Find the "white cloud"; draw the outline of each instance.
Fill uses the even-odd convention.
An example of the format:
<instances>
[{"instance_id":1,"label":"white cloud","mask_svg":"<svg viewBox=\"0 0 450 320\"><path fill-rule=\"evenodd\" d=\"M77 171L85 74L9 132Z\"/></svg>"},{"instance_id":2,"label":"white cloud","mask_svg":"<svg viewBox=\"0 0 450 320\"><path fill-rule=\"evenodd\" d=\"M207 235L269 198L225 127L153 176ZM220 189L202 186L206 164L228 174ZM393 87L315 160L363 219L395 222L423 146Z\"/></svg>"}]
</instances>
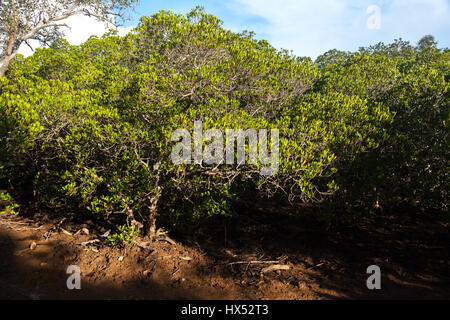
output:
<instances>
[{"instance_id":1,"label":"white cloud","mask_svg":"<svg viewBox=\"0 0 450 320\"><path fill-rule=\"evenodd\" d=\"M265 38L278 48L292 49L296 55L315 57L331 49L350 50L356 50L361 46L367 46L382 41L388 43L399 37L414 43L427 34L435 35L441 46L450 47L450 0L276 0L230 0L225 4L228 11L234 13L224 19L225 25L236 31L246 29L255 31L259 38ZM93 19L83 16L74 16L67 20L72 29L66 31L66 37L71 44L79 44L85 41L92 35L102 35L107 29L104 24ZM381 9L381 29L372 30L367 29L367 20L370 16L366 10L370 5L378 5ZM28 55L33 52L23 44L20 51ZM132 27L118 29L123 34L130 31ZM221 8L216 15L222 18ZM163 5L170 8L170 2Z\"/></svg>"},{"instance_id":2,"label":"white cloud","mask_svg":"<svg viewBox=\"0 0 450 320\"><path fill-rule=\"evenodd\" d=\"M63 28L65 38L70 44L75 45L79 45L88 40L90 36L101 36L109 30L113 28L113 25L108 26L103 22L101 22L96 19L92 17L88 17L83 15L77 15L70 17L63 21L71 28ZM20 48L19 52L25 56L30 56L33 52L26 44L22 44ZM118 29L119 35L124 35L131 31L132 27L119 27ZM30 44L34 49L39 47L39 43L36 41L32 41Z\"/></svg>"},{"instance_id":3,"label":"white cloud","mask_svg":"<svg viewBox=\"0 0 450 320\"><path fill-rule=\"evenodd\" d=\"M235 0L236 6L251 16L257 16L265 20L265 24L255 26L257 34L264 35L274 46L293 50L296 55L315 57L333 48L344 50L356 50L361 46L374 44L380 41L391 42L396 38L402 38L414 42L426 34L434 34L438 40L446 40L442 44L449 45L450 19L450 0L319 0L281 0L277 1L267 0ZM370 5L378 5L381 9L381 28L377 30L369 30L366 23L369 16L366 11Z\"/></svg>"},{"instance_id":4,"label":"white cloud","mask_svg":"<svg viewBox=\"0 0 450 320\"><path fill-rule=\"evenodd\" d=\"M81 15L77 15L69 18L65 21L71 28L65 32L65 37L71 44L76 45L82 44L84 42L91 36L102 36L109 29L114 27L110 26L109 27L104 23L99 21L94 18ZM131 31L132 27L119 27L118 31L120 35L124 35L128 32Z\"/></svg>"}]
</instances>

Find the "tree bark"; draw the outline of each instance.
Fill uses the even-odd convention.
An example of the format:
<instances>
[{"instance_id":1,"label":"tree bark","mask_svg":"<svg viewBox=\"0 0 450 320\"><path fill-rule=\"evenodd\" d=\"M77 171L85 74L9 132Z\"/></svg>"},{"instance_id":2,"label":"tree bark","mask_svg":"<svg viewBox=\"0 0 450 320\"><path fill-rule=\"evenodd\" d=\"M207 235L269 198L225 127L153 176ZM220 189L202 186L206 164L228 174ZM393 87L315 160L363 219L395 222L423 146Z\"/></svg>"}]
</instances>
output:
<instances>
[{"instance_id":1,"label":"tree bark","mask_svg":"<svg viewBox=\"0 0 450 320\"><path fill-rule=\"evenodd\" d=\"M157 207L158 199L155 199L152 203L150 208L149 221L148 220L149 226L148 231L148 235L152 240L157 237L156 236L157 231L156 222L157 214L158 216Z\"/></svg>"},{"instance_id":2,"label":"tree bark","mask_svg":"<svg viewBox=\"0 0 450 320\"><path fill-rule=\"evenodd\" d=\"M6 55L0 62L0 76L4 76L5 75L10 63L16 56L18 52L17 51L13 51L10 55Z\"/></svg>"},{"instance_id":3,"label":"tree bark","mask_svg":"<svg viewBox=\"0 0 450 320\"><path fill-rule=\"evenodd\" d=\"M9 66L10 60L11 59L5 58L4 60L0 61L0 77L5 75L6 72Z\"/></svg>"},{"instance_id":4,"label":"tree bark","mask_svg":"<svg viewBox=\"0 0 450 320\"><path fill-rule=\"evenodd\" d=\"M156 221L157 213L155 212L151 212L150 215L149 219L149 223L148 234L149 236L153 241L156 237L156 231L157 233L156 226Z\"/></svg>"},{"instance_id":5,"label":"tree bark","mask_svg":"<svg viewBox=\"0 0 450 320\"><path fill-rule=\"evenodd\" d=\"M148 235L153 241L156 237L157 231L156 220L158 213L157 206L158 208L158 202L161 195L161 191L159 187L157 187L157 193L155 197L151 200L151 204L149 208L148 225L149 223L148 232L147 231Z\"/></svg>"}]
</instances>

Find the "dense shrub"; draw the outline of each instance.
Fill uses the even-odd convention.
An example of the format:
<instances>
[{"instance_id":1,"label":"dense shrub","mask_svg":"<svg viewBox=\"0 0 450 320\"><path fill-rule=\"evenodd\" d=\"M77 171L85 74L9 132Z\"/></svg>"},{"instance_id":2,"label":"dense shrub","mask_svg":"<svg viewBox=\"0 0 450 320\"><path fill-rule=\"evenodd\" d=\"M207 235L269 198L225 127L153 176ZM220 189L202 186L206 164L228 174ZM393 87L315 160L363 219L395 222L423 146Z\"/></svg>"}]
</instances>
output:
<instances>
[{"instance_id":1,"label":"dense shrub","mask_svg":"<svg viewBox=\"0 0 450 320\"><path fill-rule=\"evenodd\" d=\"M423 209L432 208L440 210L448 208L449 172L450 163L449 144L450 139L448 127L450 107L449 90L450 68L450 51L437 49L436 44L431 36L425 36L415 48L407 42L399 40L390 45L379 44L368 48L362 48L358 53L337 53L333 51L317 59L321 65L322 77L315 89L322 93L338 92L350 96L358 96L372 103L380 103L388 107L395 115L392 122L386 128L387 135L378 141L380 146L365 154L351 165L346 167L340 174L342 184L346 184L352 198L368 196L373 200L388 206L400 201L408 201L417 205Z\"/></svg>"},{"instance_id":2,"label":"dense shrub","mask_svg":"<svg viewBox=\"0 0 450 320\"><path fill-rule=\"evenodd\" d=\"M440 55L449 55L436 49L427 62L406 67L409 58L392 58L388 55L376 53L343 54L343 58L323 60L320 68L309 59L296 57L285 51L276 50L265 41L256 41L251 33L234 33L223 29L219 20L197 8L185 17L164 11L142 19L138 27L125 37L110 33L101 38L93 37L81 46L71 46L62 39L26 58L18 57L12 64L6 77L0 78L0 176L6 187L21 190L22 196L40 206L54 209L88 211L108 219L119 217L138 233L143 224L147 231L154 232L156 215L162 214L179 223L187 219L230 214L234 202L247 192L292 201L322 201L343 187L347 188L353 174L350 169L368 156L401 157L405 168L421 173L420 180L431 182L438 168L446 168L431 161L437 157L442 160L448 149L444 105L448 98L448 60ZM259 164L225 165L174 164L170 157L174 143L170 138L175 129L184 128L193 133L195 120L202 120L203 129L279 129L280 168L276 175L261 176ZM449 182L433 179L437 193ZM407 143L419 143L420 147L406 155ZM425 164L432 165L432 176L422 170ZM382 179L368 182L371 187L388 177L388 171ZM428 146L432 150L425 159L421 153ZM431 140L424 136L415 140L425 128ZM364 194L355 187L354 197ZM370 176L371 169L362 172Z\"/></svg>"}]
</instances>

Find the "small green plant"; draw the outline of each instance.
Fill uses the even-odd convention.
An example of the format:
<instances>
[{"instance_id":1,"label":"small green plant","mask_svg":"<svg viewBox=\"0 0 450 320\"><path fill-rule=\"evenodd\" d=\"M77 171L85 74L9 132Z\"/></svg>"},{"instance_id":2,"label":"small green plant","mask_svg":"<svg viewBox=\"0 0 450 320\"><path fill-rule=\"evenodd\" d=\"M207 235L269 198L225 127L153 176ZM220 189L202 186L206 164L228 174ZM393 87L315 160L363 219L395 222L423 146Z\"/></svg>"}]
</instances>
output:
<instances>
[{"instance_id":1,"label":"small green plant","mask_svg":"<svg viewBox=\"0 0 450 320\"><path fill-rule=\"evenodd\" d=\"M126 225L124 225L118 228L119 232L108 236L107 241L113 246L114 246L120 243L130 245L128 246L133 247L135 243L134 242L135 238L140 236L140 234L136 229L135 227L129 227Z\"/></svg>"},{"instance_id":2,"label":"small green plant","mask_svg":"<svg viewBox=\"0 0 450 320\"><path fill-rule=\"evenodd\" d=\"M10 213L11 214L16 215L19 213L15 210L20 207L18 206L20 205L16 204L10 194L6 192L0 192L0 214Z\"/></svg>"}]
</instances>

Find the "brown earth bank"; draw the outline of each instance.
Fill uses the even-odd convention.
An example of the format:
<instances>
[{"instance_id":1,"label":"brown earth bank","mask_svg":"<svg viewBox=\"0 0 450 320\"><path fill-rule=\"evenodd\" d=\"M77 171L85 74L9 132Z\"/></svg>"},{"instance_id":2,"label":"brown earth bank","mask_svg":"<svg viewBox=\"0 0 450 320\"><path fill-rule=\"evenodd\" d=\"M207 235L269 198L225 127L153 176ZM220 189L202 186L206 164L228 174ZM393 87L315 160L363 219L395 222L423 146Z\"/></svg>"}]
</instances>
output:
<instances>
[{"instance_id":1,"label":"brown earth bank","mask_svg":"<svg viewBox=\"0 0 450 320\"><path fill-rule=\"evenodd\" d=\"M193 236L179 232L152 244L152 248L132 247L112 247L101 237L107 228L91 223L80 224L67 219L48 219L43 216L28 218L0 214L0 299L220 299L239 300L276 299L450 299L450 229L448 218L442 215L399 213L358 217L343 214L338 220L321 224L311 217L293 218L290 214L273 212L261 207L258 212L225 222L222 228ZM367 267L376 264L382 269L381 290L367 290ZM67 267L75 264L81 269L81 290L68 290L66 283L68 278ZM271 265L284 265L284 270L265 271Z\"/></svg>"}]
</instances>

